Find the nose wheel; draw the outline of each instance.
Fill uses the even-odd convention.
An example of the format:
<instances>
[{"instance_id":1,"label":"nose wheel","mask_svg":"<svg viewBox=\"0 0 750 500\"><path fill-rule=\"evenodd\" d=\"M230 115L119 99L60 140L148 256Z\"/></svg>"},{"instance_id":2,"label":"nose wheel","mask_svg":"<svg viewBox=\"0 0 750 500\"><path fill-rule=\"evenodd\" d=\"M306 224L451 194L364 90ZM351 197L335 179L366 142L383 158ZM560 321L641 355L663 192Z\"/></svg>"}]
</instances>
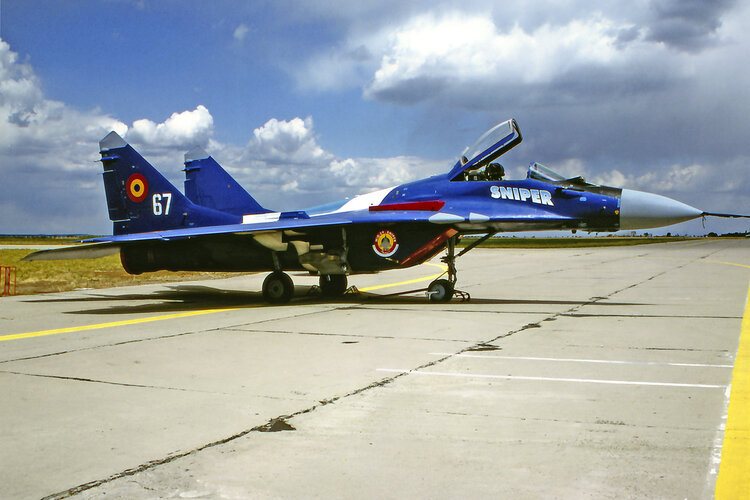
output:
<instances>
[{"instance_id":1,"label":"nose wheel","mask_svg":"<svg viewBox=\"0 0 750 500\"><path fill-rule=\"evenodd\" d=\"M448 279L439 279L432 282L428 287L427 294L430 302L449 302L453 296L454 290L454 286Z\"/></svg>"}]
</instances>

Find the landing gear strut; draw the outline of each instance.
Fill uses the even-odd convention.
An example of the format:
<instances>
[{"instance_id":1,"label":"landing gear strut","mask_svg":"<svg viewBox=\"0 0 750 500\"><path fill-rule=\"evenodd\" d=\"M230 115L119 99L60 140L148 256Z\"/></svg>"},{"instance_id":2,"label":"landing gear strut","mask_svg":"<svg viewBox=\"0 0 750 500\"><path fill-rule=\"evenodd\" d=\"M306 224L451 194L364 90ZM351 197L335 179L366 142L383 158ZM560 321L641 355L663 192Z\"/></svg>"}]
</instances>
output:
<instances>
[{"instance_id":1,"label":"landing gear strut","mask_svg":"<svg viewBox=\"0 0 750 500\"><path fill-rule=\"evenodd\" d=\"M455 245L457 240L457 236L452 236L447 241L447 255L440 259L447 265L447 269L448 279L438 279L429 284L427 293L430 302L449 302L453 297L455 290L455 284L457 280L457 271L455 265Z\"/></svg>"}]
</instances>

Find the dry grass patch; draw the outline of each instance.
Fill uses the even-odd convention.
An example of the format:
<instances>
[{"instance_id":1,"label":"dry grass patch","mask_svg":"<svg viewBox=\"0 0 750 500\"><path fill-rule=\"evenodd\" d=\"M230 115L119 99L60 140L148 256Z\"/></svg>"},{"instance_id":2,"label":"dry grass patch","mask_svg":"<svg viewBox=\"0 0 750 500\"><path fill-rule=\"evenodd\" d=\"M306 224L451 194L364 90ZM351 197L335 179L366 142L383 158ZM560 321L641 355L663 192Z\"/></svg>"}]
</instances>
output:
<instances>
[{"instance_id":1,"label":"dry grass patch","mask_svg":"<svg viewBox=\"0 0 750 500\"><path fill-rule=\"evenodd\" d=\"M161 271L139 275L129 275L122 269L119 254L96 259L23 262L19 260L33 251L28 249L13 249L11 250L0 250L0 265L16 266L17 270L17 278L16 295L66 291L84 288L104 288L149 283L167 282L222 278L240 275L239 273L195 272L179 272Z\"/></svg>"}]
</instances>

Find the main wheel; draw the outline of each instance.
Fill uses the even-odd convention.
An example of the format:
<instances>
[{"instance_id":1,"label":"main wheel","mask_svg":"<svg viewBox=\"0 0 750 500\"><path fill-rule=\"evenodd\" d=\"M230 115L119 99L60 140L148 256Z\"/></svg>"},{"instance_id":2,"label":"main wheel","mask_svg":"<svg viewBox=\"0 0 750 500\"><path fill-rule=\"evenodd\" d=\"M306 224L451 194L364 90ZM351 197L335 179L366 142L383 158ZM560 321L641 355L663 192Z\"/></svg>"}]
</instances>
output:
<instances>
[{"instance_id":1,"label":"main wheel","mask_svg":"<svg viewBox=\"0 0 750 500\"><path fill-rule=\"evenodd\" d=\"M274 304L279 304L288 302L294 294L294 285L292 280L286 273L279 271L274 271L266 277L263 283L262 291L264 299L268 302Z\"/></svg>"},{"instance_id":2,"label":"main wheel","mask_svg":"<svg viewBox=\"0 0 750 500\"><path fill-rule=\"evenodd\" d=\"M438 279L431 283L428 288L428 292L429 301L434 302L449 302L453 296L454 290L453 284L449 280L443 279Z\"/></svg>"},{"instance_id":3,"label":"main wheel","mask_svg":"<svg viewBox=\"0 0 750 500\"><path fill-rule=\"evenodd\" d=\"M319 284L323 296L328 297L338 297L344 294L348 285L346 275L341 274L333 275L327 274L329 275L321 275L319 279Z\"/></svg>"}]
</instances>

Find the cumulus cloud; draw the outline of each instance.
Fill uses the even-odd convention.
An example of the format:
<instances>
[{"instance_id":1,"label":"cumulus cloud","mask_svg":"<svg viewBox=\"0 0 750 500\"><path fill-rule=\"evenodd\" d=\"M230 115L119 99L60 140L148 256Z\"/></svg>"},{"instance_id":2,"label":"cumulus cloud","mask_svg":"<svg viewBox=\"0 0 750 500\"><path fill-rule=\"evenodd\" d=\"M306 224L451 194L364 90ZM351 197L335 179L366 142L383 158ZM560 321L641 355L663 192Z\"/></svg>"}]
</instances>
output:
<instances>
[{"instance_id":1,"label":"cumulus cloud","mask_svg":"<svg viewBox=\"0 0 750 500\"><path fill-rule=\"evenodd\" d=\"M45 98L39 80L30 64L21 62L6 42L0 41L0 172L5 180L0 185L2 208L0 223L3 232L62 232L73 231L107 233L110 229L98 170L98 141L111 130L117 131L178 187L182 184L181 172L175 166L181 165L183 152L198 144L205 147L258 198L273 208L288 209L325 202L415 179L434 167L430 162L412 157L385 158L341 159L319 145L312 117L287 120L271 119L254 130L244 147L213 140L214 119L206 106L174 113L160 123L144 118L135 121L129 126L98 111L82 112Z\"/></svg>"},{"instance_id":2,"label":"cumulus cloud","mask_svg":"<svg viewBox=\"0 0 750 500\"><path fill-rule=\"evenodd\" d=\"M247 146L247 154L260 159L268 163L278 163L304 165L316 165L330 160L332 155L324 151L317 143L313 128L313 121L310 116L304 120L298 117L289 121L285 121L272 118L261 127L257 128L253 131L253 136Z\"/></svg>"},{"instance_id":3,"label":"cumulus cloud","mask_svg":"<svg viewBox=\"0 0 750 500\"><path fill-rule=\"evenodd\" d=\"M44 98L39 80L30 64L20 61L7 42L0 40L0 173L4 181L0 184L0 197L3 206L0 212L0 227L3 232L40 232L83 231L103 226L97 222L102 218L98 209L105 210L100 187L91 182L97 156L97 141L112 129L124 135L128 127L123 123L96 110L85 112L73 109L60 102Z\"/></svg>"},{"instance_id":4,"label":"cumulus cloud","mask_svg":"<svg viewBox=\"0 0 750 500\"><path fill-rule=\"evenodd\" d=\"M275 210L297 209L356 195L410 181L446 170L448 163L407 156L387 158L340 158L319 144L312 117L284 120L272 118L254 130L244 146L223 143L212 138L212 119L209 111L202 105L195 110L176 113L162 123L140 120L134 122L126 137L151 163L159 168L177 187L182 185L181 173L173 165L180 165L182 152L196 144L204 145L210 154L263 204Z\"/></svg>"},{"instance_id":5,"label":"cumulus cloud","mask_svg":"<svg viewBox=\"0 0 750 500\"><path fill-rule=\"evenodd\" d=\"M213 132L213 119L207 108L199 105L195 110L175 113L160 124L146 119L135 121L130 128L124 123L97 110L79 111L61 102L48 99L44 96L41 83L30 63L21 61L6 41L0 40L0 174L3 178L0 188L3 209L0 213L0 232L65 232L72 231L105 233L110 231L99 173L98 141L112 129L138 147L142 147L147 159L156 165L181 165L183 152L193 146L207 144ZM173 175L174 183L182 181Z\"/></svg>"},{"instance_id":6,"label":"cumulus cloud","mask_svg":"<svg viewBox=\"0 0 750 500\"><path fill-rule=\"evenodd\" d=\"M438 157L459 150L492 124L511 116L518 118L526 140L503 161L508 171L523 177L528 160L537 160L571 176L583 174L589 180L668 194L705 209L750 212L747 142L750 126L747 119L749 72L742 64L750 42L744 21L750 13L750 4L727 0L644 0L625 4L612 0L597 2L574 0L561 3L538 0L500 6L492 0L477 0L459 5L449 0L429 0L372 2L279 0L272 9L288 13L285 26L315 27L326 33L325 44L295 46L296 59L281 53L277 63L291 73L304 91L361 93L371 108L395 105L404 110L404 137L437 137L442 144L420 149ZM135 121L130 127L100 110L82 111L46 98L34 70L0 41L0 169L6 180L4 203L16 203L7 213L29 213L0 221L40 221L31 209L10 200L8 181L26 195L67 201L51 213L68 213L71 207L103 205L99 181L91 182L90 169L96 170L96 141L114 128L180 186L181 152L199 144L207 149L260 200L274 209L292 209L407 181L449 169L450 163L409 156L386 158L342 158L322 146L312 118L270 119L253 131L242 144L224 144L214 137L213 117L206 106ZM250 32L246 24L230 24L228 29L238 47ZM102 220L99 209L77 208L76 220ZM75 188L59 194L59 185ZM49 219L45 229L59 222Z\"/></svg>"},{"instance_id":7,"label":"cumulus cloud","mask_svg":"<svg viewBox=\"0 0 750 500\"><path fill-rule=\"evenodd\" d=\"M127 134L127 139L132 142L149 146L172 147L183 149L196 145L205 146L213 133L214 127L213 118L208 109L202 105L198 105L196 109L192 111L175 112L163 122L158 124L148 119L141 119L134 122Z\"/></svg>"},{"instance_id":8,"label":"cumulus cloud","mask_svg":"<svg viewBox=\"0 0 750 500\"><path fill-rule=\"evenodd\" d=\"M737 37L746 38L741 28L732 25L732 19L743 17L732 10L737 2L730 0L714 2L671 0L630 3L626 9L616 2L600 2L595 10L585 1L566 2L565 7L543 1L531 1L520 6L505 6L501 9L489 2L472 2L458 8L438 1L409 11L398 9L389 17L386 7L369 15L373 21L367 29L353 19L350 30L342 41L314 55L293 70L301 87L327 91L360 87L365 98L406 106L424 103L474 111L492 109L543 109L562 104L567 106L605 104L615 96L621 98L657 95L677 87L695 85L707 64L720 55L714 51L718 46L727 49L739 43ZM329 6L327 15L340 16L349 9Z\"/></svg>"},{"instance_id":9,"label":"cumulus cloud","mask_svg":"<svg viewBox=\"0 0 750 500\"><path fill-rule=\"evenodd\" d=\"M590 180L594 183L613 186L664 193L676 193L689 191L704 183L712 182L711 175L711 169L701 165L695 164L684 166L679 164L675 164L658 172L651 171L643 173L623 173L616 169L596 175Z\"/></svg>"},{"instance_id":10,"label":"cumulus cloud","mask_svg":"<svg viewBox=\"0 0 750 500\"><path fill-rule=\"evenodd\" d=\"M750 126L745 113L750 72L736 62L745 59L750 40L743 22L750 11L748 4L734 1L654 0L624 4L612 1L597 2L595 10L589 1L575 0L562 4L539 0L499 7L493 2L480 0L459 6L439 0L416 2L408 9L389 5L368 10L367 25L353 20L351 11L334 2L320 8L319 16L343 16L351 23L344 39L308 59L295 73L301 84L324 90L359 88L363 96L381 104L396 104L443 118L431 122L445 134L460 132L467 126L466 115L486 126L512 115L519 119L526 141L504 161L511 172L521 177L529 160L538 160L571 176L584 175L589 180L672 195L688 203L717 210L749 212L750 200L743 193L750 181L746 165L746 144ZM364 57L351 57L355 50Z\"/></svg>"},{"instance_id":11,"label":"cumulus cloud","mask_svg":"<svg viewBox=\"0 0 750 500\"><path fill-rule=\"evenodd\" d=\"M437 162L414 157L374 158L339 158L319 145L316 136L313 119L296 117L290 120L269 119L264 125L255 129L248 143L242 148L211 141L209 152L256 197L272 209L285 210L318 204L406 182L435 173L446 166L446 162Z\"/></svg>"},{"instance_id":12,"label":"cumulus cloud","mask_svg":"<svg viewBox=\"0 0 750 500\"><path fill-rule=\"evenodd\" d=\"M305 86L316 85L325 91L345 85L360 84L364 97L404 105L429 100L450 100L471 108L523 100L527 103L537 101L546 89L563 88L572 101L590 101L592 89L600 95L614 91L627 92L635 85L642 87L658 86L661 81L690 76L689 69L676 56L664 57L667 47L649 41L642 33L645 29L628 20L616 20L597 13L559 23L546 23L525 27L518 22L506 27L499 27L489 13L471 13L456 10L430 12L410 18L397 27L385 26L381 31L353 37L344 45L314 57L299 76ZM633 67L641 68L634 75Z\"/></svg>"},{"instance_id":13,"label":"cumulus cloud","mask_svg":"<svg viewBox=\"0 0 750 500\"><path fill-rule=\"evenodd\" d=\"M420 158L404 156L389 158L366 158L338 160L332 162L329 166L330 173L339 180L342 185L361 189L372 190L395 185L417 179L432 173L436 173L434 167L438 167L437 162L427 162Z\"/></svg>"},{"instance_id":14,"label":"cumulus cloud","mask_svg":"<svg viewBox=\"0 0 750 500\"><path fill-rule=\"evenodd\" d=\"M117 120L98 112L81 112L72 109L59 102L44 98L39 80L30 64L19 61L17 53L13 52L7 42L0 40L0 151L13 151L18 154L24 154L43 146L50 148L66 144L90 140L97 137L104 130L118 130L124 134L128 127Z\"/></svg>"}]
</instances>

